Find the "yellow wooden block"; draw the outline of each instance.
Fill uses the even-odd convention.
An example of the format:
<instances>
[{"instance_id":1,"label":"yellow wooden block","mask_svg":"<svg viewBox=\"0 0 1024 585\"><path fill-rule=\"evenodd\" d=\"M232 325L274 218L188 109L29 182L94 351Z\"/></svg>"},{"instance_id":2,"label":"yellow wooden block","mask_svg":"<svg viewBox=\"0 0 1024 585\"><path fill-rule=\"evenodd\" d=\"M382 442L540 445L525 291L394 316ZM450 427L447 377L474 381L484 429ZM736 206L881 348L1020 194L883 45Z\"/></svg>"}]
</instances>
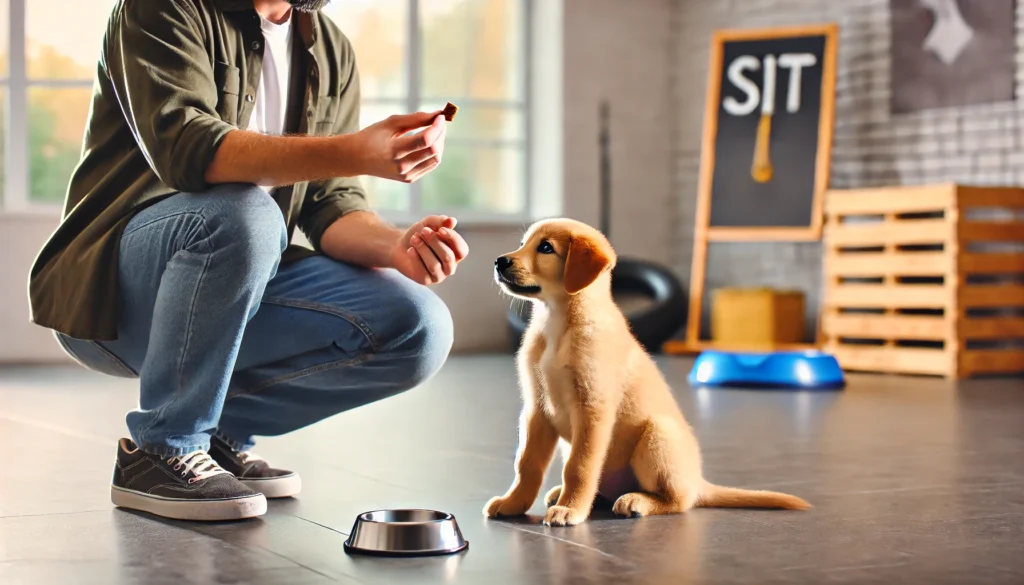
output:
<instances>
[{"instance_id":1,"label":"yellow wooden block","mask_svg":"<svg viewBox=\"0 0 1024 585\"><path fill-rule=\"evenodd\" d=\"M715 344L741 346L768 346L800 343L804 339L805 319L805 298L802 291L780 290L762 287L758 288L720 288L712 292L712 338Z\"/></svg>"}]
</instances>

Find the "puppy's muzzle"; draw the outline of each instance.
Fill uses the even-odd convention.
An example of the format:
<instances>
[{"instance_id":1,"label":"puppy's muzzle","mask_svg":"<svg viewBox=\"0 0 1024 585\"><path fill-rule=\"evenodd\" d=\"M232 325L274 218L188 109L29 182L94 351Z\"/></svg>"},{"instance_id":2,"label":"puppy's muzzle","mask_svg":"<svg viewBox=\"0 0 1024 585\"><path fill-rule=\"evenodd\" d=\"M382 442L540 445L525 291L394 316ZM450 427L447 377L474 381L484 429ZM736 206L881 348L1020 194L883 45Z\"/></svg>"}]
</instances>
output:
<instances>
[{"instance_id":1,"label":"puppy's muzzle","mask_svg":"<svg viewBox=\"0 0 1024 585\"><path fill-rule=\"evenodd\" d=\"M533 285L525 285L521 283L520 278L516 273L514 266L514 260L506 256L500 256L495 261L495 279L510 292L514 294L527 295L537 294L541 290L539 286Z\"/></svg>"},{"instance_id":2,"label":"puppy's muzzle","mask_svg":"<svg viewBox=\"0 0 1024 585\"><path fill-rule=\"evenodd\" d=\"M495 270L501 275L507 277L507 271L511 268L513 264L513 260L506 256L499 256L495 261Z\"/></svg>"}]
</instances>

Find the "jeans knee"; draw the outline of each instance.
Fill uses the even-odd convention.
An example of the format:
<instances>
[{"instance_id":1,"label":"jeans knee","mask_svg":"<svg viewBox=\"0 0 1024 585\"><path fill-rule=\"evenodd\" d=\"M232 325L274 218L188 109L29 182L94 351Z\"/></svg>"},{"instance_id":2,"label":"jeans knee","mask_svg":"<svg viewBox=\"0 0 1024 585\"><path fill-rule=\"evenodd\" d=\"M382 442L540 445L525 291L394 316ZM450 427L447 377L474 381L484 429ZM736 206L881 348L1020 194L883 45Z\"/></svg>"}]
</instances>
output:
<instances>
[{"instance_id":1,"label":"jeans knee","mask_svg":"<svg viewBox=\"0 0 1024 585\"><path fill-rule=\"evenodd\" d=\"M213 231L211 236L219 250L230 250L232 261L238 263L239 269L253 268L262 270L268 265L276 265L287 245L287 231L283 215L276 201L263 189L251 184L224 184L216 187L203 195L210 198L208 210L213 216L207 219L212 223Z\"/></svg>"},{"instance_id":2,"label":"jeans knee","mask_svg":"<svg viewBox=\"0 0 1024 585\"><path fill-rule=\"evenodd\" d=\"M447 359L452 347L454 335L452 316L447 306L430 288L413 284L392 304L392 313L395 317L396 329L403 332L393 349L402 356L402 376L405 386L411 388L424 382L435 374L440 369Z\"/></svg>"}]
</instances>

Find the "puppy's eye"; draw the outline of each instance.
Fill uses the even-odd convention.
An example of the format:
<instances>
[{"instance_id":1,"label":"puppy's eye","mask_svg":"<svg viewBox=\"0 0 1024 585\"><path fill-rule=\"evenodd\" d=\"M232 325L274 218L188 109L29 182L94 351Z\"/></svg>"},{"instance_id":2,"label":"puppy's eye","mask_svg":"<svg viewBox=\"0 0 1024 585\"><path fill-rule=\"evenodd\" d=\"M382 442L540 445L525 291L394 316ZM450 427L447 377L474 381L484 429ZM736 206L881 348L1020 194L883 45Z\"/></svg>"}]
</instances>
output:
<instances>
[{"instance_id":1,"label":"puppy's eye","mask_svg":"<svg viewBox=\"0 0 1024 585\"><path fill-rule=\"evenodd\" d=\"M555 252L553 247L550 242L544 240L539 244L537 248L537 252L543 254L551 254Z\"/></svg>"}]
</instances>

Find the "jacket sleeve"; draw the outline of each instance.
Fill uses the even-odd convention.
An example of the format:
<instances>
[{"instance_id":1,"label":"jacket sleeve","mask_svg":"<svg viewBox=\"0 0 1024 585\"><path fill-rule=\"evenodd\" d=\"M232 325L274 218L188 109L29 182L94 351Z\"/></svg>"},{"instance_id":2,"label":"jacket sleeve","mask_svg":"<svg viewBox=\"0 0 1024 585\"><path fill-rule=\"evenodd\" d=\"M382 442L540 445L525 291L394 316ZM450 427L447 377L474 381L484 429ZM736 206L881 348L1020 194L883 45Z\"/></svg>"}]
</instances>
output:
<instances>
[{"instance_id":1,"label":"jacket sleeve","mask_svg":"<svg viewBox=\"0 0 1024 585\"><path fill-rule=\"evenodd\" d=\"M172 189L188 192L198 192L207 188L205 173L225 135L235 128L221 119L217 111L218 90L210 58L205 48L204 32L196 9L181 0L125 0L112 18L106 41L106 69L121 109L139 147L158 178Z\"/></svg>"},{"instance_id":2,"label":"jacket sleeve","mask_svg":"<svg viewBox=\"0 0 1024 585\"><path fill-rule=\"evenodd\" d=\"M320 241L327 228L338 219L354 211L364 211L370 209L364 190L358 177L343 177L319 181L309 182L299 219L299 226L308 240L317 251L321 250ZM339 112L332 134L349 134L359 131L360 109L360 91L359 78L354 58L350 58L349 73L345 88L340 97ZM347 54L352 55L351 46Z\"/></svg>"}]
</instances>

